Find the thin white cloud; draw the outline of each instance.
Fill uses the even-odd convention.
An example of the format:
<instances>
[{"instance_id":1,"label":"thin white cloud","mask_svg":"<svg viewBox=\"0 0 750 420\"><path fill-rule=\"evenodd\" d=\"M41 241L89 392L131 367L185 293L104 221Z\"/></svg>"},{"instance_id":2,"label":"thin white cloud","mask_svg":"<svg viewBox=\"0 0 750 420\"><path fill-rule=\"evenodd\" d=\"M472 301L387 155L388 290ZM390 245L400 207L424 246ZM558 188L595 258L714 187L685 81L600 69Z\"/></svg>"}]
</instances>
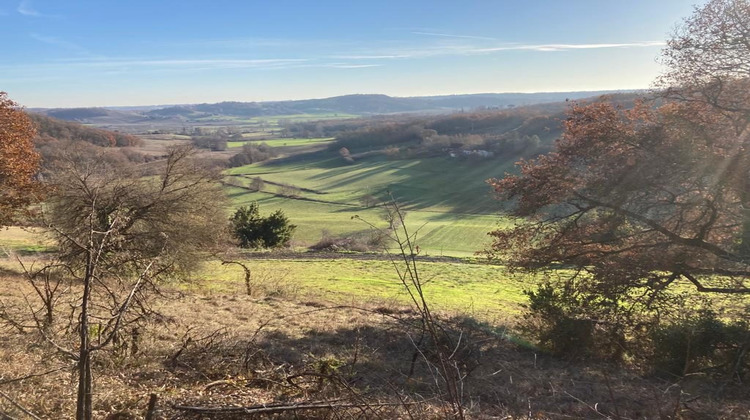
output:
<instances>
[{"instance_id":1,"label":"thin white cloud","mask_svg":"<svg viewBox=\"0 0 750 420\"><path fill-rule=\"evenodd\" d=\"M665 46L665 41L644 41L642 42L609 43L567 44L503 44L495 46L481 46L469 44L440 44L415 47L371 49L372 54L352 54L329 56L335 59L362 60L383 60L406 59L415 59L446 56L466 56L498 53L510 51L557 52L563 51L623 48L640 48Z\"/></svg>"},{"instance_id":2,"label":"thin white cloud","mask_svg":"<svg viewBox=\"0 0 750 420\"><path fill-rule=\"evenodd\" d=\"M62 16L43 13L33 6L32 0L22 0L16 8L16 12L24 16L37 18L60 19L64 17Z\"/></svg>"},{"instance_id":3,"label":"thin white cloud","mask_svg":"<svg viewBox=\"0 0 750 420\"><path fill-rule=\"evenodd\" d=\"M382 65L380 64L345 64L333 63L335 64L329 64L324 66L327 67L343 69L354 69L365 68L378 67L382 67Z\"/></svg>"},{"instance_id":4,"label":"thin white cloud","mask_svg":"<svg viewBox=\"0 0 750 420\"><path fill-rule=\"evenodd\" d=\"M413 55L404 53L404 54L379 55L341 55L331 56L331 58L340 59L363 60L367 60L371 59L375 60L384 59L390 59L411 58Z\"/></svg>"},{"instance_id":5,"label":"thin white cloud","mask_svg":"<svg viewBox=\"0 0 750 420\"><path fill-rule=\"evenodd\" d=\"M434 32L412 31L412 34L428 36L437 37L451 38L468 39L487 40L496 41L497 39L495 38L479 36L450 34Z\"/></svg>"},{"instance_id":6,"label":"thin white cloud","mask_svg":"<svg viewBox=\"0 0 750 420\"><path fill-rule=\"evenodd\" d=\"M17 12L25 16L38 17L44 16L32 6L31 0L22 0L17 7Z\"/></svg>"},{"instance_id":7,"label":"thin white cloud","mask_svg":"<svg viewBox=\"0 0 750 420\"><path fill-rule=\"evenodd\" d=\"M378 45L362 46L352 50L338 50L339 54L323 53L314 49L310 50L296 58L261 58L257 59L211 58L111 57L95 56L87 52L85 48L57 37L31 34L38 41L79 53L69 58L52 61L7 65L0 64L0 68L21 74L42 74L52 72L69 74L73 72L84 73L88 70L93 70L99 74L150 73L172 73L226 71L261 71L318 68L358 69L382 66L386 62L410 59L414 60L447 57L464 57L499 54L508 51L550 52L623 48L636 48L662 46L665 42L655 41L613 43L547 44L510 44L475 42L468 40L447 43L441 42L420 45L402 42L382 42Z\"/></svg>"},{"instance_id":8,"label":"thin white cloud","mask_svg":"<svg viewBox=\"0 0 750 420\"><path fill-rule=\"evenodd\" d=\"M305 62L308 59L168 59L160 60L105 60L84 62L80 63L82 65L96 67L130 66L135 67L194 67L217 68L234 68L257 67L282 64Z\"/></svg>"},{"instance_id":9,"label":"thin white cloud","mask_svg":"<svg viewBox=\"0 0 750 420\"><path fill-rule=\"evenodd\" d=\"M178 41L160 42L158 41L154 44L175 47L191 47L189 48L202 47L233 49L258 48L279 48L279 49L304 47L311 48L333 48L348 45L352 43L340 40L333 41L327 40L303 39L267 38L254 37L256 38L204 39L190 39Z\"/></svg>"},{"instance_id":10,"label":"thin white cloud","mask_svg":"<svg viewBox=\"0 0 750 420\"><path fill-rule=\"evenodd\" d=\"M643 42L619 43L603 43L581 44L541 44L519 45L514 45L495 47L471 49L469 52L475 53L488 53L505 51L522 50L546 52L550 52L572 50L599 49L616 48L627 48L646 47L663 46L667 44L663 41L647 41Z\"/></svg>"},{"instance_id":11,"label":"thin white cloud","mask_svg":"<svg viewBox=\"0 0 750 420\"><path fill-rule=\"evenodd\" d=\"M176 73L230 70L280 70L310 66L320 66L320 63L312 64L305 59L266 59L244 60L210 59L152 59L124 58L112 59L101 57L88 57L86 58L69 58L33 64L13 65L0 65L0 72L8 76L12 74L24 75L37 74L41 76L52 73L59 74L87 74L91 72L101 75L109 75L143 73Z\"/></svg>"},{"instance_id":12,"label":"thin white cloud","mask_svg":"<svg viewBox=\"0 0 750 420\"><path fill-rule=\"evenodd\" d=\"M115 73L125 71L131 72L136 71L159 72L166 71L200 71L230 69L283 69L306 63L308 59L133 59L123 58L115 59L102 58L98 59L73 59L61 60L43 65L48 68L83 69L95 69L103 73Z\"/></svg>"},{"instance_id":13,"label":"thin white cloud","mask_svg":"<svg viewBox=\"0 0 750 420\"><path fill-rule=\"evenodd\" d=\"M90 55L89 51L85 48L77 44L70 42L58 37L52 36L42 35L33 33L29 35L34 39L43 43L54 46L59 47L63 49L85 55Z\"/></svg>"}]
</instances>

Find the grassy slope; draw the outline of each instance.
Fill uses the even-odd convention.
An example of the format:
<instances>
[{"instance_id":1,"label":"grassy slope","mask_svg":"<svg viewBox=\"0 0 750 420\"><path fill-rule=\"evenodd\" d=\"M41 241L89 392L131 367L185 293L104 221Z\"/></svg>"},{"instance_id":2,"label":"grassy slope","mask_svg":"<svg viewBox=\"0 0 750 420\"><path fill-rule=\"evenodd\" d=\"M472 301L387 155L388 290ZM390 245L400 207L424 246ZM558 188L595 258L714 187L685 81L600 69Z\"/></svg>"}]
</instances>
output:
<instances>
[{"instance_id":1,"label":"grassy slope","mask_svg":"<svg viewBox=\"0 0 750 420\"><path fill-rule=\"evenodd\" d=\"M297 299L356 305L366 302L387 307L410 305L409 299L391 261L340 259L309 259L302 256L291 260L253 260L246 262L253 271L254 287L266 289L267 293L276 288L288 294L291 288ZM525 300L522 290L529 288L528 277L511 275L502 267L494 265L441 262L417 262L424 293L434 309L443 313L464 314L489 322L508 322L510 317L518 315ZM225 293L236 288L236 283L244 278L243 271L235 265L223 266L217 262L208 264L201 277L218 293Z\"/></svg>"},{"instance_id":2,"label":"grassy slope","mask_svg":"<svg viewBox=\"0 0 750 420\"><path fill-rule=\"evenodd\" d=\"M363 207L358 200L366 194L384 197L388 190L405 209L407 225L412 231L419 229L418 244L424 254L467 256L483 248L488 242L487 233L504 221L497 215L500 205L492 197L485 180L512 169L512 163L500 161L461 161L444 157L402 160L390 160L382 156L370 156L351 164L347 163L334 152L325 151L231 169L233 181L248 184L251 177L259 177L268 182L262 192L252 192L238 188L229 188L229 194L237 207L256 200L266 212L281 208L298 227L295 240L309 245L320 239L323 230L339 235L369 229L365 223L351 218L357 215L381 228L387 226L382 217L382 210ZM276 196L278 187L270 183L289 184L308 190L300 193L301 199L292 199Z\"/></svg>"}]
</instances>

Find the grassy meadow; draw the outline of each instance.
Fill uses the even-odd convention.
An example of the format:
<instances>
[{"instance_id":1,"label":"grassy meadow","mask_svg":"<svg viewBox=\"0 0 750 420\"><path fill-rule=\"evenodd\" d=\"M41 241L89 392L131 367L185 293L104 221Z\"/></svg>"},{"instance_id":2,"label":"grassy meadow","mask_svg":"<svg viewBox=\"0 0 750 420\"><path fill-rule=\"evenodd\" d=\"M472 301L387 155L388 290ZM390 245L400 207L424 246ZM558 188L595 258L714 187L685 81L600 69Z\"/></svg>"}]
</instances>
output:
<instances>
[{"instance_id":1,"label":"grassy meadow","mask_svg":"<svg viewBox=\"0 0 750 420\"><path fill-rule=\"evenodd\" d=\"M360 115L341 113L330 113L323 112L317 113L279 115L273 115L252 117L229 115L205 115L197 116L188 120L189 126L209 130L209 131L218 127L231 126L244 131L250 132L249 137L256 135L273 135L277 134L283 130L286 124L314 121L318 121L334 119L348 119L361 117Z\"/></svg>"},{"instance_id":2,"label":"grassy meadow","mask_svg":"<svg viewBox=\"0 0 750 420\"><path fill-rule=\"evenodd\" d=\"M0 228L0 251L4 254L13 253L24 254L48 251L53 245L52 241L45 238L38 230L12 226Z\"/></svg>"},{"instance_id":3,"label":"grassy meadow","mask_svg":"<svg viewBox=\"0 0 750 420\"><path fill-rule=\"evenodd\" d=\"M412 303L395 270L403 265L386 260L367 260L347 258L311 258L300 255L290 259L252 259L243 261L253 272L253 294L291 297L298 301L312 301L359 306L365 303L387 308L408 306ZM465 315L485 321L504 323L521 312L521 306L526 300L522 290L529 288L528 278L511 275L501 266L460 262L439 262L421 261L417 264L425 295L434 309L444 314ZM236 265L222 265L218 262L210 262L196 278L198 282L184 287L196 287L220 294L244 291L244 271Z\"/></svg>"},{"instance_id":4,"label":"grassy meadow","mask_svg":"<svg viewBox=\"0 0 750 420\"><path fill-rule=\"evenodd\" d=\"M363 259L345 255L318 257L301 253L285 258L276 257L272 254L233 257L251 268L253 295L270 296L302 301L325 302L329 304L360 306L364 304L387 308L408 306L412 303L396 272L404 264L396 258L396 265L387 259ZM464 315L490 322L504 322L519 313L525 298L522 291L530 285L527 278L510 275L503 267L462 260L449 261L418 261L420 280L425 284L424 291L436 311L447 314ZM243 270L237 265L222 265L219 261L211 260L187 282L181 280L177 287L211 295L245 294ZM35 231L12 227L0 230L0 249L20 255L28 264L44 256L33 253L48 250L52 244ZM4 258L0 267L13 272L22 269L14 259Z\"/></svg>"},{"instance_id":5,"label":"grassy meadow","mask_svg":"<svg viewBox=\"0 0 750 420\"><path fill-rule=\"evenodd\" d=\"M227 187L233 204L238 207L257 200L264 213L282 209L294 224L298 226L294 239L298 245L310 245L320 240L324 232L336 236L369 231L368 223L380 228L387 228L383 210L363 201L363 197L373 196L381 200L387 199L389 192L405 211L407 229L417 233L417 242L423 255L469 256L482 249L489 243L488 232L507 223L498 215L502 205L492 197L492 192L485 182L488 178L500 176L512 169L513 163L493 160L481 161L458 160L445 157L394 160L382 155L370 155L349 164L334 151L323 151L229 169L227 178L234 187ZM256 176L265 182L262 191L252 191L247 188ZM296 187L295 197L283 197L281 184Z\"/></svg>"}]
</instances>

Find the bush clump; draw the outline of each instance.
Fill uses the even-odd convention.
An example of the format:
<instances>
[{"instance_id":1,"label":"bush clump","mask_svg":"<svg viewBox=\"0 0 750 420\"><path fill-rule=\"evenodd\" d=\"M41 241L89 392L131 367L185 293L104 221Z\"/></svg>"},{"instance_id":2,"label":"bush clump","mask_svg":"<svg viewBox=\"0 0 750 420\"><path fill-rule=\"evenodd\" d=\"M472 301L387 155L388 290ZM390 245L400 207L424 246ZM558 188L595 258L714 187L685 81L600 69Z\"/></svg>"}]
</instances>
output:
<instances>
[{"instance_id":1,"label":"bush clump","mask_svg":"<svg viewBox=\"0 0 750 420\"><path fill-rule=\"evenodd\" d=\"M653 353L653 367L657 374L664 373L676 376L682 376L699 372L712 372L733 375L742 378L748 367L747 353L750 348L750 325L745 321L726 321L718 318L715 312L704 309L668 325L656 328L652 333Z\"/></svg>"},{"instance_id":2,"label":"bush clump","mask_svg":"<svg viewBox=\"0 0 750 420\"><path fill-rule=\"evenodd\" d=\"M241 151L230 158L229 163L229 167L238 167L264 161L278 156L277 150L264 142L259 144L251 143L244 144Z\"/></svg>"},{"instance_id":3,"label":"bush clump","mask_svg":"<svg viewBox=\"0 0 750 420\"><path fill-rule=\"evenodd\" d=\"M310 250L317 251L322 251L339 252L343 251L364 252L383 249L388 236L384 233L375 231L373 232L362 232L347 236L341 237L335 237L328 232L324 231L320 240L315 244L309 247Z\"/></svg>"},{"instance_id":4,"label":"bush clump","mask_svg":"<svg viewBox=\"0 0 750 420\"><path fill-rule=\"evenodd\" d=\"M267 217L261 217L258 204L254 202L247 206L240 207L230 219L230 230L232 234L238 241L241 248L275 248L284 246L288 244L296 227L288 219L280 209L276 211Z\"/></svg>"},{"instance_id":5,"label":"bush clump","mask_svg":"<svg viewBox=\"0 0 750 420\"><path fill-rule=\"evenodd\" d=\"M555 355L575 359L592 357L620 361L626 348L624 339L627 326L620 317L621 308L618 302L576 290L570 285L558 287L546 281L534 291L524 291L529 300L528 311L520 328L530 338L538 343L541 348Z\"/></svg>"}]
</instances>

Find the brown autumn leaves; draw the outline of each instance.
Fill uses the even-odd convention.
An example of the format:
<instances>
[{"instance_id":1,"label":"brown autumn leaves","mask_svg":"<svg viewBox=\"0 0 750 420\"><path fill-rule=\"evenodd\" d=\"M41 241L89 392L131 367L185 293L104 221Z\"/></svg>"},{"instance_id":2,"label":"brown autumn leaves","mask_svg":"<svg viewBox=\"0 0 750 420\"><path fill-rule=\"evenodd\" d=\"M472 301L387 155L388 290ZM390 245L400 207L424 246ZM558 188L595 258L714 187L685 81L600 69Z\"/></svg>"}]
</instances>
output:
<instances>
[{"instance_id":1,"label":"brown autumn leaves","mask_svg":"<svg viewBox=\"0 0 750 420\"><path fill-rule=\"evenodd\" d=\"M8 98L6 92L0 92L0 226L6 226L13 221L18 211L36 200L40 192L40 186L34 178L38 168L39 156L34 149L33 141L35 130L30 118L19 108L17 104Z\"/></svg>"},{"instance_id":2,"label":"brown autumn leaves","mask_svg":"<svg viewBox=\"0 0 750 420\"><path fill-rule=\"evenodd\" d=\"M655 97L626 110L605 102L571 107L564 132L553 153L520 163L521 174L489 181L502 198L515 200L514 215L525 218L515 229L495 231L491 252L502 255L512 267L531 269L561 264L586 274L594 293L617 295L640 286L657 293L676 281L690 282L697 291L730 294L750 294L750 63L750 3L746 0L711 0L682 22L663 52L662 61L668 70L656 82Z\"/></svg>"}]
</instances>

